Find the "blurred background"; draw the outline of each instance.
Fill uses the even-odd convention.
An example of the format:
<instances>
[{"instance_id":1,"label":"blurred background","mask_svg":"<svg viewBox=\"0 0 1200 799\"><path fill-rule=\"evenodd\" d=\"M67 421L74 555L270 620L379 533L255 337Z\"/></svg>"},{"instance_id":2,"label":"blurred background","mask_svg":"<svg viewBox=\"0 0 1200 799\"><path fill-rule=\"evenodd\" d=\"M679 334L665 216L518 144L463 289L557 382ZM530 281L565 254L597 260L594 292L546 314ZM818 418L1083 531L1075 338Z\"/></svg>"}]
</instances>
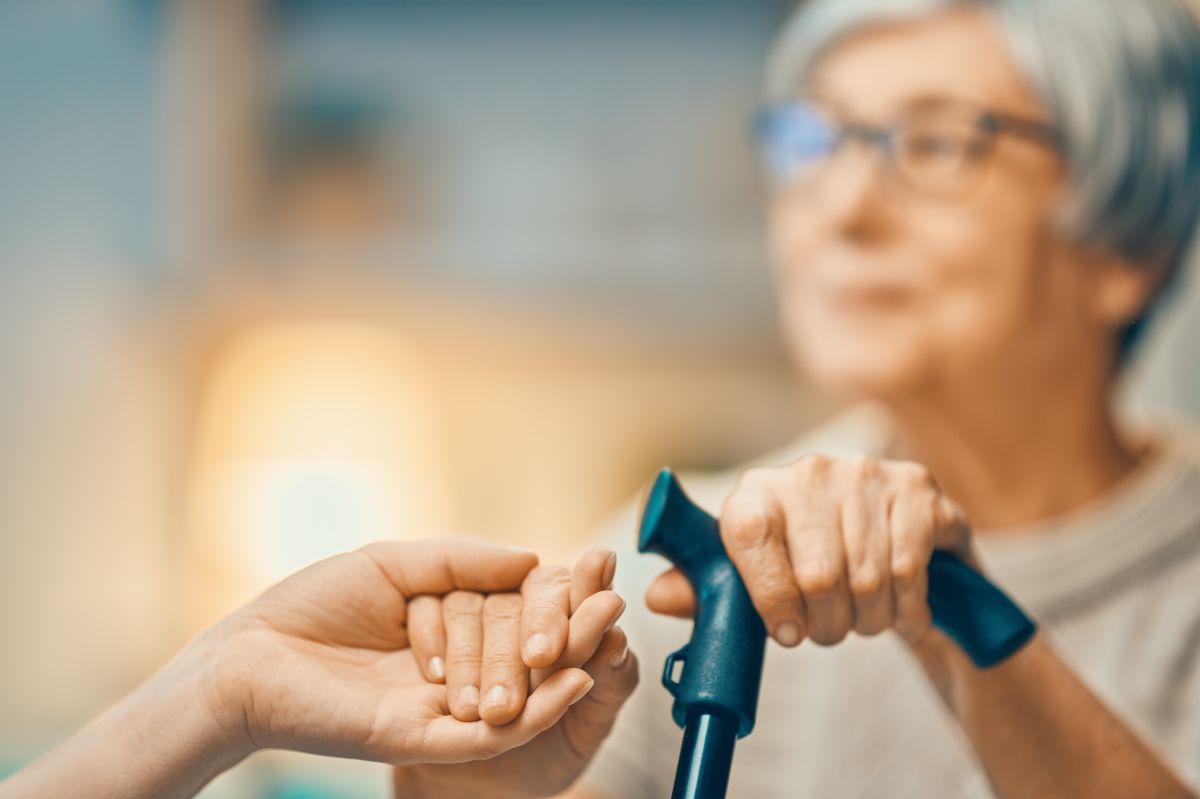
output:
<instances>
[{"instance_id":1,"label":"blurred background","mask_svg":"<svg viewBox=\"0 0 1200 799\"><path fill-rule=\"evenodd\" d=\"M779 340L763 240L764 194L747 132L769 40L793 5L783 0L456 0L103 0L10 1L0 6L0 777L21 766L140 682L199 630L280 577L315 559L382 537L422 537L462 531L534 547L548 559L571 559L612 512L633 499L657 466L724 467L786 441L834 410L793 374ZM1191 280L1157 324L1127 387L1131 404L1200 414L1194 345L1200 337L1200 292ZM368 797L388 795L381 766L272 754L258 756L210 786L205 796Z\"/></svg>"}]
</instances>

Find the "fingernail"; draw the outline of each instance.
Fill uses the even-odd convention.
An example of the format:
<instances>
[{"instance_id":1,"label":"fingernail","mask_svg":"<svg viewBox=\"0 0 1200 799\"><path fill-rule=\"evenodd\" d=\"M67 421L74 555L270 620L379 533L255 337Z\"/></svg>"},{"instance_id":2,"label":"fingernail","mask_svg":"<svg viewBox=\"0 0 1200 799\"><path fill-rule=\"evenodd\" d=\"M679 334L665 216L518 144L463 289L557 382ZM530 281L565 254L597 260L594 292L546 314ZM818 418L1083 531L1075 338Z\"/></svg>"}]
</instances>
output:
<instances>
[{"instance_id":1,"label":"fingernail","mask_svg":"<svg viewBox=\"0 0 1200 799\"><path fill-rule=\"evenodd\" d=\"M621 603L618 611L614 616L612 620L605 629L605 633L606 633L613 629L619 619L623 613L627 606L624 598L619 598Z\"/></svg>"},{"instance_id":2,"label":"fingernail","mask_svg":"<svg viewBox=\"0 0 1200 799\"><path fill-rule=\"evenodd\" d=\"M617 554L614 552L608 556L603 574L602 582L604 589L611 589L615 576L615 572L617 564Z\"/></svg>"},{"instance_id":3,"label":"fingernail","mask_svg":"<svg viewBox=\"0 0 1200 799\"><path fill-rule=\"evenodd\" d=\"M775 639L784 646L791 647L798 645L801 641L801 632L798 626L791 622L784 622L777 626L775 630Z\"/></svg>"},{"instance_id":4,"label":"fingernail","mask_svg":"<svg viewBox=\"0 0 1200 799\"><path fill-rule=\"evenodd\" d=\"M504 549L514 552L525 554L536 555L536 553L531 549L527 547L519 545L505 544L500 544L499 546Z\"/></svg>"},{"instance_id":5,"label":"fingernail","mask_svg":"<svg viewBox=\"0 0 1200 799\"><path fill-rule=\"evenodd\" d=\"M459 696L459 701L461 707L468 708L478 708L479 698L479 694L478 689L474 686L467 686L460 691Z\"/></svg>"},{"instance_id":6,"label":"fingernail","mask_svg":"<svg viewBox=\"0 0 1200 799\"><path fill-rule=\"evenodd\" d=\"M428 670L431 676L435 679L440 680L444 679L445 675L444 660L439 656L434 656L429 661L428 666Z\"/></svg>"},{"instance_id":7,"label":"fingernail","mask_svg":"<svg viewBox=\"0 0 1200 799\"><path fill-rule=\"evenodd\" d=\"M500 685L496 685L489 690L485 700L485 707L494 708L507 708L509 701L509 692L506 686Z\"/></svg>"},{"instance_id":8,"label":"fingernail","mask_svg":"<svg viewBox=\"0 0 1200 799\"><path fill-rule=\"evenodd\" d=\"M583 698L592 688L595 681L589 678L587 682L577 691L570 701L569 705L574 705Z\"/></svg>"},{"instance_id":9,"label":"fingernail","mask_svg":"<svg viewBox=\"0 0 1200 799\"><path fill-rule=\"evenodd\" d=\"M553 641L547 634L541 633L535 633L527 641L525 647L525 658L528 660L551 654L553 647Z\"/></svg>"},{"instance_id":10,"label":"fingernail","mask_svg":"<svg viewBox=\"0 0 1200 799\"><path fill-rule=\"evenodd\" d=\"M615 653L609 657L607 662L611 668L616 669L624 665L628 657L629 649L627 645L624 645L619 652Z\"/></svg>"}]
</instances>

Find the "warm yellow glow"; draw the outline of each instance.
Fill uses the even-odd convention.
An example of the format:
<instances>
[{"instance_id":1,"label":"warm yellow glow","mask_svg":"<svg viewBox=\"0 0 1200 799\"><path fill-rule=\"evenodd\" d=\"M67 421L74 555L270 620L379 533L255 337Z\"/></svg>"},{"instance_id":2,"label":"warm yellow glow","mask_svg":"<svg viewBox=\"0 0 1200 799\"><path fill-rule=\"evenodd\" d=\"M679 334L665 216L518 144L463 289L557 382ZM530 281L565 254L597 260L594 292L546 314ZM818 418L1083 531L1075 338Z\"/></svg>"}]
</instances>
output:
<instances>
[{"instance_id":1,"label":"warm yellow glow","mask_svg":"<svg viewBox=\"0 0 1200 799\"><path fill-rule=\"evenodd\" d=\"M187 500L192 555L204 588L198 621L202 623L253 592L319 558L383 537L410 538L441 533L452 527L447 451L440 406L432 377L415 347L389 328L358 323L274 324L245 333L219 356L202 391Z\"/></svg>"}]
</instances>

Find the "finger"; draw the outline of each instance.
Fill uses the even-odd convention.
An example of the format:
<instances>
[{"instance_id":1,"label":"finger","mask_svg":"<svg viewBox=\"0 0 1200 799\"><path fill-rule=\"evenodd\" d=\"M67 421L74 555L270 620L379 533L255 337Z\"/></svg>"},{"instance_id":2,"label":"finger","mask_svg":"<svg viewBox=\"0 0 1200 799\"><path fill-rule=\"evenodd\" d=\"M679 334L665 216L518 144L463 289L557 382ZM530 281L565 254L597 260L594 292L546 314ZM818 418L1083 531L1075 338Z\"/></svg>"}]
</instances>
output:
<instances>
[{"instance_id":1,"label":"finger","mask_svg":"<svg viewBox=\"0 0 1200 799\"><path fill-rule=\"evenodd\" d=\"M594 751L608 734L622 705L636 689L639 677L637 658L628 646L625 634L618 625L607 633L597 651L585 666L585 670L595 679L595 685L585 698L570 711L579 717L576 726L576 743L582 751Z\"/></svg>"},{"instance_id":2,"label":"finger","mask_svg":"<svg viewBox=\"0 0 1200 799\"><path fill-rule=\"evenodd\" d=\"M491 758L527 743L556 724L568 710L592 689L595 680L586 672L579 669L567 669L556 673L528 697L524 709L514 721L504 726L494 726L482 721L465 722L446 716L439 717L430 723L420 738L421 743L418 752L399 751L398 755L408 762L457 763Z\"/></svg>"},{"instance_id":3,"label":"finger","mask_svg":"<svg viewBox=\"0 0 1200 799\"><path fill-rule=\"evenodd\" d=\"M561 655L566 643L570 605L571 573L563 566L540 566L531 571L521 587L523 603L521 631L523 661L531 668L546 667L554 663Z\"/></svg>"},{"instance_id":4,"label":"finger","mask_svg":"<svg viewBox=\"0 0 1200 799\"><path fill-rule=\"evenodd\" d=\"M596 650L583 667L599 679L604 680L597 698L603 698L611 693L612 686L611 679L604 679L609 676L606 672L622 672L630 668L632 655L628 645L627 635L620 626L615 626L605 634Z\"/></svg>"},{"instance_id":5,"label":"finger","mask_svg":"<svg viewBox=\"0 0 1200 799\"><path fill-rule=\"evenodd\" d=\"M407 630L411 649L425 679L432 683L443 683L445 679L445 662L446 640L441 597L421 595L411 599L408 603Z\"/></svg>"},{"instance_id":6,"label":"finger","mask_svg":"<svg viewBox=\"0 0 1200 799\"><path fill-rule=\"evenodd\" d=\"M896 611L895 628L906 638L914 640L928 630L931 620L931 614L927 599L927 567L932 554L935 525L933 499L924 492L906 492L894 498L889 516L890 536L890 562Z\"/></svg>"},{"instance_id":7,"label":"finger","mask_svg":"<svg viewBox=\"0 0 1200 799\"><path fill-rule=\"evenodd\" d=\"M743 580L754 605L771 635L784 646L797 646L805 635L805 610L788 553L786 538L787 521L782 507L766 483L752 478L749 471L723 505L720 520L720 532L727 551Z\"/></svg>"},{"instance_id":8,"label":"finger","mask_svg":"<svg viewBox=\"0 0 1200 799\"><path fill-rule=\"evenodd\" d=\"M586 598L600 591L611 588L615 574L617 559L616 553L606 548L596 547L585 552L577 561L572 571L570 590L570 614L574 614L576 610Z\"/></svg>"},{"instance_id":9,"label":"finger","mask_svg":"<svg viewBox=\"0 0 1200 799\"><path fill-rule=\"evenodd\" d=\"M463 536L450 538L415 541L379 541L358 550L384 573L401 594L407 597L423 594L445 594L456 589L492 592L517 590L526 576L537 564L537 556L528 549L501 545Z\"/></svg>"},{"instance_id":10,"label":"finger","mask_svg":"<svg viewBox=\"0 0 1200 799\"><path fill-rule=\"evenodd\" d=\"M535 669L531 677L531 683L535 688L554 670L572 667L582 667L595 653L607 632L612 629L624 611L627 604L620 596L611 591L602 591L587 598L569 620L568 643L561 658L547 669Z\"/></svg>"},{"instance_id":11,"label":"finger","mask_svg":"<svg viewBox=\"0 0 1200 799\"><path fill-rule=\"evenodd\" d=\"M963 510L959 505L939 491L934 507L935 534L933 544L935 548L949 550L978 569L978 564L971 546L972 538L970 525Z\"/></svg>"},{"instance_id":12,"label":"finger","mask_svg":"<svg viewBox=\"0 0 1200 799\"><path fill-rule=\"evenodd\" d=\"M854 495L845 499L842 508L842 526L847 565L847 579L852 601L854 631L862 635L874 635L891 628L894 616L893 594L891 584L889 518L888 500L880 494L868 495Z\"/></svg>"},{"instance_id":13,"label":"finger","mask_svg":"<svg viewBox=\"0 0 1200 799\"><path fill-rule=\"evenodd\" d=\"M810 494L796 494L790 498L786 513L788 529L788 547L793 571L803 599L807 634L816 644L831 645L841 642L853 627L853 611L846 579L846 557L841 528L840 502L818 490Z\"/></svg>"},{"instance_id":14,"label":"finger","mask_svg":"<svg viewBox=\"0 0 1200 799\"><path fill-rule=\"evenodd\" d=\"M519 714L525 702L529 685L529 671L520 656L520 631L522 604L521 596L516 593L490 594L484 601L483 661L480 674L482 703L479 711L481 718L489 724L498 725L508 724Z\"/></svg>"},{"instance_id":15,"label":"finger","mask_svg":"<svg viewBox=\"0 0 1200 799\"><path fill-rule=\"evenodd\" d=\"M679 569L673 568L658 576L647 589L644 602L651 611L659 614L683 618L692 618L695 611L695 595L691 584Z\"/></svg>"},{"instance_id":16,"label":"finger","mask_svg":"<svg viewBox=\"0 0 1200 799\"><path fill-rule=\"evenodd\" d=\"M451 714L460 721L473 721L479 719L479 691L483 633L482 626L483 596L475 592L455 591L445 597L442 604L446 641L446 691Z\"/></svg>"}]
</instances>

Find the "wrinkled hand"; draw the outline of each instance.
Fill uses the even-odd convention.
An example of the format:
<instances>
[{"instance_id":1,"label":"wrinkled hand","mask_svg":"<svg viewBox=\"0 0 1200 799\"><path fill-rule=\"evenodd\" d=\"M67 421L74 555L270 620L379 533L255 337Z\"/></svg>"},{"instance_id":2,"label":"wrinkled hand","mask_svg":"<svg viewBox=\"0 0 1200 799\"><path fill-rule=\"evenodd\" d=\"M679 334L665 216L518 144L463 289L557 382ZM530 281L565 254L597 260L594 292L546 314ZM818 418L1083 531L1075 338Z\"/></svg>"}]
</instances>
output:
<instances>
[{"instance_id":1,"label":"wrinkled hand","mask_svg":"<svg viewBox=\"0 0 1200 799\"><path fill-rule=\"evenodd\" d=\"M395 770L396 795L407 797L523 797L555 795L568 787L580 774L610 730L619 709L637 684L636 658L629 652L624 632L614 625L626 605L611 589L616 555L598 548L583 555L572 570L546 566L535 568L524 582L520 595L482 596L462 591L440 600L414 602L410 628L413 648L422 663L444 663L444 677L456 718L473 718L477 713L499 725L519 711L529 684L536 688L529 702L564 669L582 668L595 680L594 688L552 727L529 743L490 760L456 765L418 765ZM488 641L495 637L505 642L499 647L511 655L511 660L494 659L489 667L487 653L497 651ZM441 680L438 666L425 669L431 681ZM477 708L471 702L482 695L482 705ZM485 654L483 667L479 666L479 652ZM523 641L519 654L514 642Z\"/></svg>"},{"instance_id":2,"label":"wrinkled hand","mask_svg":"<svg viewBox=\"0 0 1200 799\"><path fill-rule=\"evenodd\" d=\"M840 458L811 455L783 468L754 468L745 472L723 505L719 520L722 540L771 636L784 646L796 646L807 637L820 645L836 645L852 630L868 636L893 628L911 642L921 640L930 629L931 617L927 599L927 568L934 548L947 549L978 569L971 547L970 528L959 507L942 493L927 468L915 463L862 457ZM655 612L690 616L695 601L689 583L677 570L660 575L647 592L647 603Z\"/></svg>"},{"instance_id":3,"label":"wrinkled hand","mask_svg":"<svg viewBox=\"0 0 1200 799\"><path fill-rule=\"evenodd\" d=\"M536 688L550 673L567 665L581 666L586 660L580 648L593 647L623 613L625 602L610 589L615 572L616 554L598 547L582 555L573 572L561 566L536 566L524 580L520 592L492 593L457 590L443 597L432 595L419 596L410 601L408 629L412 648L429 682L445 683L452 716L465 722L482 718L495 726L509 723L521 711L530 688Z\"/></svg>"},{"instance_id":4,"label":"wrinkled hand","mask_svg":"<svg viewBox=\"0 0 1200 799\"><path fill-rule=\"evenodd\" d=\"M533 553L462 538L419 542L381 542L321 561L286 579L210 630L198 644L222 654L211 659L213 676L208 696L212 712L228 735L247 749L280 748L399 764L418 762L452 763L491 757L527 742L551 726L592 687L592 678L579 668L563 668L549 677L502 727L452 714L444 686L427 682L410 647L410 596L472 590L499 595L516 590L538 562ZM483 652L483 667L489 671L510 659L503 650Z\"/></svg>"}]
</instances>

